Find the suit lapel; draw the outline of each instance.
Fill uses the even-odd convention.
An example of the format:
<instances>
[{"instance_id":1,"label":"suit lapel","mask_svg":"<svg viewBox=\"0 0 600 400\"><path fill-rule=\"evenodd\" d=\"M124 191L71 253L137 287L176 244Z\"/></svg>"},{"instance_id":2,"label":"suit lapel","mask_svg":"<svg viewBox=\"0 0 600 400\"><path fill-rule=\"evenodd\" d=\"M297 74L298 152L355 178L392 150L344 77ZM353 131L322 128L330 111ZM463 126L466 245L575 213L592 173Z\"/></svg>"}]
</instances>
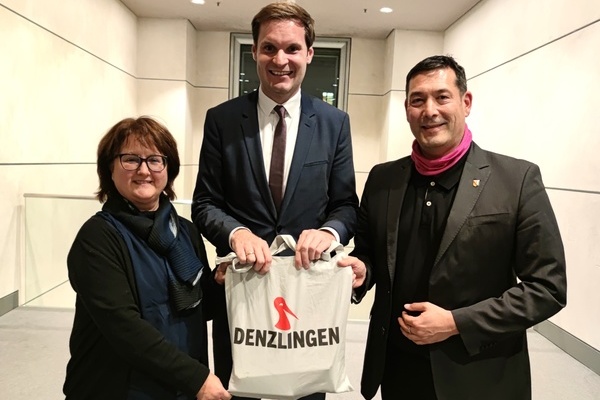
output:
<instances>
[{"instance_id":1,"label":"suit lapel","mask_svg":"<svg viewBox=\"0 0 600 400\"><path fill-rule=\"evenodd\" d=\"M258 101L258 90L247 96L248 101L243 105L241 126L245 144L252 171L252 173L260 193L271 214L277 219L277 214L268 184L264 164L264 159L258 123L258 113L257 109Z\"/></svg>"},{"instance_id":2,"label":"suit lapel","mask_svg":"<svg viewBox=\"0 0 600 400\"><path fill-rule=\"evenodd\" d=\"M396 265L398 234L400 215L405 194L410 179L411 171L411 167L410 157L400 161L397 168L393 169L393 173L387 178L392 180L388 194L386 221L387 221L386 234L387 264L391 283L393 286Z\"/></svg>"},{"instance_id":3,"label":"suit lapel","mask_svg":"<svg viewBox=\"0 0 600 400\"><path fill-rule=\"evenodd\" d=\"M282 212L288 205L297 185L311 145L316 123L316 118L314 109L312 103L311 98L305 95L301 95L301 112L296 141L285 191L281 207Z\"/></svg>"},{"instance_id":4,"label":"suit lapel","mask_svg":"<svg viewBox=\"0 0 600 400\"><path fill-rule=\"evenodd\" d=\"M485 153L473 142L473 147L470 153L467 157L453 204L433 267L435 268L452 242L453 242L462 226L473 209L480 195L488 180L491 171Z\"/></svg>"}]
</instances>

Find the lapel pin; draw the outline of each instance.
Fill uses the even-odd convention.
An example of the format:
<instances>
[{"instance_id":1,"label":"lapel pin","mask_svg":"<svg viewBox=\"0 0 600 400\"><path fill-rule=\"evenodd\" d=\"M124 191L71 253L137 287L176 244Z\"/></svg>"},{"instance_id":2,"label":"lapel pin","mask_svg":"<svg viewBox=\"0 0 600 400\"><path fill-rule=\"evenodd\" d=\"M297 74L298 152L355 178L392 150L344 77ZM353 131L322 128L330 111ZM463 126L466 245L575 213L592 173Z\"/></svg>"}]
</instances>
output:
<instances>
[{"instance_id":1,"label":"lapel pin","mask_svg":"<svg viewBox=\"0 0 600 400\"><path fill-rule=\"evenodd\" d=\"M480 180L479 179L475 179L472 181L473 187L478 187L480 183Z\"/></svg>"}]
</instances>

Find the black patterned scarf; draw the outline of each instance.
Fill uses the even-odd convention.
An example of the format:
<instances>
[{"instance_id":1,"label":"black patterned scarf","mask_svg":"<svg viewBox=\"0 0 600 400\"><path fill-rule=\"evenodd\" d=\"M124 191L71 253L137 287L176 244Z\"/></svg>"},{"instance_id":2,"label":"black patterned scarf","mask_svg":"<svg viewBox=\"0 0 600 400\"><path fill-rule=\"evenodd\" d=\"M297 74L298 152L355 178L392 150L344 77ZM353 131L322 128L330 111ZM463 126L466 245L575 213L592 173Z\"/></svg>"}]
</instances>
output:
<instances>
[{"instance_id":1,"label":"black patterned scarf","mask_svg":"<svg viewBox=\"0 0 600 400\"><path fill-rule=\"evenodd\" d=\"M192 243L181 234L181 228L176 211L166 195L161 195L159 202L159 208L154 212L141 212L127 200L117 194L109 197L102 210L107 212L123 224L134 234L145 241L151 249L168 260L169 290L169 296L177 312L196 307L202 299L202 294L199 282L200 273L204 266L197 256Z\"/></svg>"}]
</instances>

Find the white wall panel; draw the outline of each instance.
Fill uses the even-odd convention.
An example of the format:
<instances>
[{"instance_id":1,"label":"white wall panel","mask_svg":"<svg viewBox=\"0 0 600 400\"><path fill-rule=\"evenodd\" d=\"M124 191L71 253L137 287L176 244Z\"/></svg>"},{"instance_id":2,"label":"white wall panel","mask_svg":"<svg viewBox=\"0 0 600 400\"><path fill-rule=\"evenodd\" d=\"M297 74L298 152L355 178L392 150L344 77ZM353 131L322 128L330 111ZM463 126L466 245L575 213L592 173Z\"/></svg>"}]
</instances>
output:
<instances>
[{"instance_id":1,"label":"white wall panel","mask_svg":"<svg viewBox=\"0 0 600 400\"><path fill-rule=\"evenodd\" d=\"M600 15L600 0L554 0L543 2L531 0L487 0L481 2L473 9L446 31L444 39L444 49L459 57L459 61L466 68L468 77L474 76L534 49L599 19Z\"/></svg>"},{"instance_id":2,"label":"white wall panel","mask_svg":"<svg viewBox=\"0 0 600 400\"><path fill-rule=\"evenodd\" d=\"M405 74L418 61L431 54L451 53L466 67L468 77L482 74L468 83L475 96L472 114L468 120L477 142L487 149L535 161L541 166L546 185L573 191L550 191L567 250L569 282L569 306L551 321L600 349L597 327L600 303L592 284L599 281L598 233L600 180L595 161L600 135L595 121L600 87L600 23L588 25L600 18L599 0L555 0L542 5L536 0L483 0L445 33L394 30L385 41L352 38L349 107L353 136L358 190L360 195L368 171L374 163L409 155L412 137L403 112ZM178 140L183 166L175 187L180 199L190 199L196 175L205 111L227 99L229 82L229 32L195 32L188 21L143 19L140 23L118 0L0 0L0 49L11 56L0 61L0 164L0 178L6 194L0 200L0 213L5 216L0 225L0 297L20 288L21 282L24 192L90 194L96 189L95 154L98 139L122 117L149 114L164 122ZM368 305L354 309L353 315L367 319ZM49 209L39 216L60 214ZM66 232L50 231L58 238ZM41 162L49 165L22 165Z\"/></svg>"},{"instance_id":3,"label":"white wall panel","mask_svg":"<svg viewBox=\"0 0 600 400\"><path fill-rule=\"evenodd\" d=\"M0 87L2 91L0 98L0 135L3 145L0 149L0 160L5 163L24 162L73 162L94 160L97 141L101 134L97 128L105 129L117 118L121 118L135 110L134 79L125 73L11 12L0 7L0 49L11 56L0 63Z\"/></svg>"},{"instance_id":4,"label":"white wall panel","mask_svg":"<svg viewBox=\"0 0 600 400\"><path fill-rule=\"evenodd\" d=\"M600 22L480 76L469 82L469 86L473 93L473 106L469 123L472 128L475 140L484 147L491 150L530 160L540 165L546 186L586 190L600 190L600 174L588 173L597 169L597 150L600 146L600 129L595 121L599 103L593 94L600 92L600 53L589 49L600 48Z\"/></svg>"},{"instance_id":5,"label":"white wall panel","mask_svg":"<svg viewBox=\"0 0 600 400\"><path fill-rule=\"evenodd\" d=\"M120 1L104 0L2 0L1 3L9 9L29 19L47 30L47 34L59 36L66 39L74 45L83 49L113 65L130 73L135 74L137 37L136 30L136 17Z\"/></svg>"},{"instance_id":6,"label":"white wall panel","mask_svg":"<svg viewBox=\"0 0 600 400\"><path fill-rule=\"evenodd\" d=\"M0 173L3 190L3 194L0 198L0 212L4 217L0 219L0 297L17 290L21 290L21 301L23 301L25 280L26 276L32 277L31 273L26 274L25 242L26 237L24 221L25 215L25 204L24 193L44 193L48 194L57 193L69 195L82 195L91 196L98 187L98 181L94 164L79 164L75 165L63 164L51 164L47 165L6 165L0 167ZM41 244L62 241L66 246L73 238L57 224L53 223L51 210L38 207L39 223L49 231L47 241ZM56 262L47 269L50 271L60 271L57 276L63 276L66 269L66 260L54 259L51 251L46 258L42 258L44 263L51 259ZM67 206L64 210L70 214L74 211ZM40 282L36 279L34 285L39 286ZM50 280L48 284L53 284L55 280ZM46 284L43 288L48 289Z\"/></svg>"},{"instance_id":7,"label":"white wall panel","mask_svg":"<svg viewBox=\"0 0 600 400\"><path fill-rule=\"evenodd\" d=\"M387 91L384 87L385 55L386 49L384 41L358 38L353 38L351 42L350 56L349 81L349 88L348 90L350 94L377 95L381 95Z\"/></svg>"},{"instance_id":8,"label":"white wall panel","mask_svg":"<svg viewBox=\"0 0 600 400\"><path fill-rule=\"evenodd\" d=\"M400 91L392 91L386 96L385 103L385 109L384 113L387 126L384 130L386 137L382 139L380 144L384 156L383 160L386 161L398 159L410 154L412 150L412 144L414 137L406 120L406 114L404 106L405 98L405 90Z\"/></svg>"},{"instance_id":9,"label":"white wall panel","mask_svg":"<svg viewBox=\"0 0 600 400\"><path fill-rule=\"evenodd\" d=\"M188 38L187 34L189 23L186 19L174 19L140 18L138 22L137 71L137 78L164 80L187 80Z\"/></svg>"},{"instance_id":10,"label":"white wall panel","mask_svg":"<svg viewBox=\"0 0 600 400\"><path fill-rule=\"evenodd\" d=\"M592 194L550 190L549 194L555 210L563 239L567 261L568 298L566 308L550 320L568 332L594 348L600 349L600 291L597 286L600 281L600 225L600 196L596 193Z\"/></svg>"},{"instance_id":11,"label":"white wall panel","mask_svg":"<svg viewBox=\"0 0 600 400\"><path fill-rule=\"evenodd\" d=\"M196 75L193 85L205 88L223 88L227 89L229 85L230 32L213 32L197 31L196 43L197 47L196 54Z\"/></svg>"},{"instance_id":12,"label":"white wall panel","mask_svg":"<svg viewBox=\"0 0 600 400\"><path fill-rule=\"evenodd\" d=\"M560 227L567 255L568 303L566 308L549 320L599 350L600 298L595 286L600 279L600 254L598 250L600 211L600 177L598 173L597 150L600 145L600 130L596 124L599 102L596 95L600 90L600 38L600 2L596 0L556 0L543 5L533 0L488 0L482 2L449 29L445 35L444 52L454 54L467 72L469 88L473 93L473 107L468 121L476 142L486 149L532 161L540 166Z\"/></svg>"},{"instance_id":13,"label":"white wall panel","mask_svg":"<svg viewBox=\"0 0 600 400\"><path fill-rule=\"evenodd\" d=\"M24 193L93 194L98 183L95 171L96 148L100 138L117 120L136 113L135 79L132 75L135 69L136 19L119 1L80 0L63 2L57 1L3 1L0 10L0 48L5 56L0 63L0 173L3 195L0 199L0 214L7 217L0 220L0 298L16 290L23 290L25 261ZM52 239L59 240L66 239L65 232L46 220ZM56 262L55 267L64 271L65 263L48 252L48 259ZM46 210L41 216L51 216L51 210Z\"/></svg>"},{"instance_id":14,"label":"white wall panel","mask_svg":"<svg viewBox=\"0 0 600 400\"><path fill-rule=\"evenodd\" d=\"M382 123L384 118L383 107L383 100L382 96L350 95L348 101L348 111L350 118L350 122L353 148L354 168L358 171L369 171L373 166L381 161L382 156L379 145L382 132Z\"/></svg>"},{"instance_id":15,"label":"white wall panel","mask_svg":"<svg viewBox=\"0 0 600 400\"><path fill-rule=\"evenodd\" d=\"M394 43L394 59L391 90L398 91L402 91L405 97L406 76L409 71L416 63L429 56L442 53L444 36L442 32L395 30Z\"/></svg>"}]
</instances>

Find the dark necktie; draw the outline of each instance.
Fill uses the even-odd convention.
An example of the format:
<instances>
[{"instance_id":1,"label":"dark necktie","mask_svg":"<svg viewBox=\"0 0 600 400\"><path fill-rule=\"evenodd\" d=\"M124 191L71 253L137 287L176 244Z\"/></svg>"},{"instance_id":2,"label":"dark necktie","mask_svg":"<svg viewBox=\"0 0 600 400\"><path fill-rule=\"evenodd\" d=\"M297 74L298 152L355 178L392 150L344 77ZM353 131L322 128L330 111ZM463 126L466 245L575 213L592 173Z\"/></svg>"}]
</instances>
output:
<instances>
[{"instance_id":1,"label":"dark necktie","mask_svg":"<svg viewBox=\"0 0 600 400\"><path fill-rule=\"evenodd\" d=\"M283 195L284 160L285 159L286 139L286 134L287 132L285 118L285 108L280 105L274 107L275 112L279 115L279 121L276 126L274 135L271 159L269 177L269 185L274 203L278 213L280 210Z\"/></svg>"}]
</instances>

